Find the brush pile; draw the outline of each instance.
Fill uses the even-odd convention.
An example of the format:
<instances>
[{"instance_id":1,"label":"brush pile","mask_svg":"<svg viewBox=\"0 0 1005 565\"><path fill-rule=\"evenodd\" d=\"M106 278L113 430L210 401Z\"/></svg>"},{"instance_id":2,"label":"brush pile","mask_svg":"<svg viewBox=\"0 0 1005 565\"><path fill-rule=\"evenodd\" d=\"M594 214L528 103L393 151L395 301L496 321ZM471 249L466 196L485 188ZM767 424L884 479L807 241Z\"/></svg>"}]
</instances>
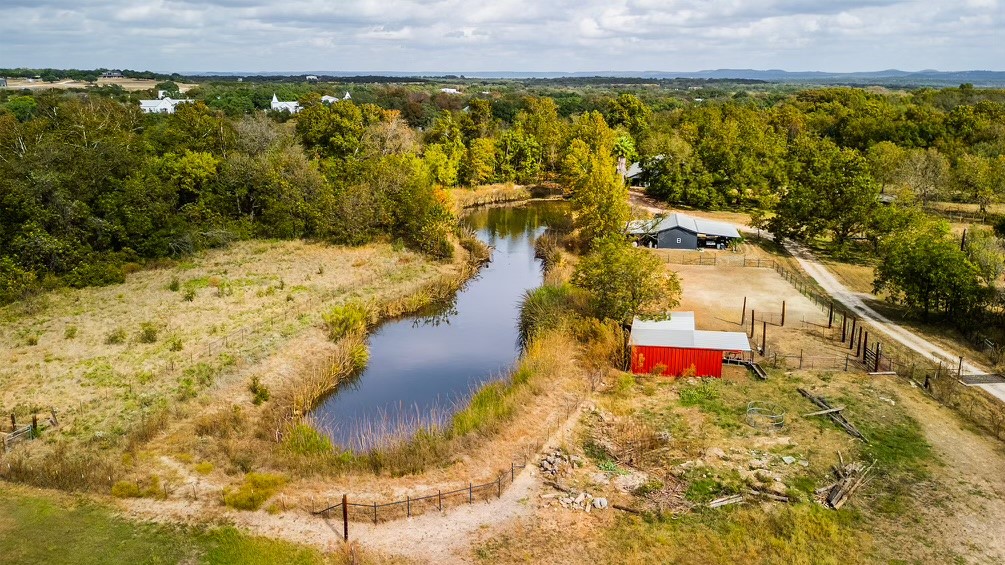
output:
<instances>
[{"instance_id":1,"label":"brush pile","mask_svg":"<svg viewBox=\"0 0 1005 565\"><path fill-rule=\"evenodd\" d=\"M845 464L839 455L840 464L835 466L833 472L837 480L816 490L817 500L822 504L833 509L840 509L860 487L865 481L875 462L867 466L864 462L856 461Z\"/></svg>"}]
</instances>

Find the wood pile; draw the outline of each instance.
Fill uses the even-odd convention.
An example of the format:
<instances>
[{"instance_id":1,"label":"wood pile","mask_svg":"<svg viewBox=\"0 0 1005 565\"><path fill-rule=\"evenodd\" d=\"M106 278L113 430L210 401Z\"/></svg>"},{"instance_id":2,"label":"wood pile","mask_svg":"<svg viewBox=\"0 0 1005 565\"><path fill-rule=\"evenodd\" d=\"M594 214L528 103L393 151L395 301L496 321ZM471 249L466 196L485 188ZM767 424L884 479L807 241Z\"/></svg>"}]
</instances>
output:
<instances>
[{"instance_id":1,"label":"wood pile","mask_svg":"<svg viewBox=\"0 0 1005 565\"><path fill-rule=\"evenodd\" d=\"M837 407L831 406L822 396L817 396L802 388L798 388L797 391L816 405L822 410L804 415L805 416L827 415L833 421L845 430L849 434L866 443L869 441L841 414L845 407Z\"/></svg>"},{"instance_id":2,"label":"wood pile","mask_svg":"<svg viewBox=\"0 0 1005 565\"><path fill-rule=\"evenodd\" d=\"M815 491L818 502L833 509L840 509L861 486L874 466L875 462L867 466L864 462L856 461L845 464L839 454L840 463L834 467L834 474L837 479L836 481L820 488Z\"/></svg>"}]
</instances>

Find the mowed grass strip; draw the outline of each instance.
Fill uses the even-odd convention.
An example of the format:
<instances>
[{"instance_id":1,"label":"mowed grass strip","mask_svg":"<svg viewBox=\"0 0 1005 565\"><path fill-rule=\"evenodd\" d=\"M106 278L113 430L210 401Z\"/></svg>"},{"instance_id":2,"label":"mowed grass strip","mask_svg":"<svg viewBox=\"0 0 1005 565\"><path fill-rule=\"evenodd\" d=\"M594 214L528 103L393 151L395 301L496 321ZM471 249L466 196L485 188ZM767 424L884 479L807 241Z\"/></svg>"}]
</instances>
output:
<instances>
[{"instance_id":1,"label":"mowed grass strip","mask_svg":"<svg viewBox=\"0 0 1005 565\"><path fill-rule=\"evenodd\" d=\"M213 564L313 564L334 562L316 550L286 542L247 535L233 528L174 527L130 521L117 516L107 508L91 502L67 500L55 500L32 494L23 494L12 489L0 488L0 564L44 563L51 565L198 563Z\"/></svg>"}]
</instances>

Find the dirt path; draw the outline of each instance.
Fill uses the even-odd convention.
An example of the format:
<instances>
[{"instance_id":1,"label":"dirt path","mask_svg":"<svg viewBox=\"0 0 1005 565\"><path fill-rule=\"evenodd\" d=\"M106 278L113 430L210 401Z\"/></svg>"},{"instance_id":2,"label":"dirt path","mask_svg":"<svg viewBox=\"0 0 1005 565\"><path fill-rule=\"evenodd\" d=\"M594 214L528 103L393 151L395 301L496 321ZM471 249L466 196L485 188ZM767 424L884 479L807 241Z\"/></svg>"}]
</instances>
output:
<instances>
[{"instance_id":1,"label":"dirt path","mask_svg":"<svg viewBox=\"0 0 1005 565\"><path fill-rule=\"evenodd\" d=\"M938 536L957 553L985 563L1005 563L1005 485L1005 451L1001 443L970 431L950 409L932 402L913 387L898 394L900 401L921 426L925 437L945 465L934 471L940 485L938 495L941 500L924 508L924 513L930 517L930 523L939 524L939 530L930 533Z\"/></svg>"},{"instance_id":2,"label":"dirt path","mask_svg":"<svg viewBox=\"0 0 1005 565\"><path fill-rule=\"evenodd\" d=\"M784 246L793 256L804 270L828 293L877 329L903 345L933 361L946 363L952 368L960 357L956 352L951 352L904 328L877 312L863 302L857 294L846 287L803 246L793 242L784 242ZM997 398L1005 402L1005 382L996 384L974 385L984 389ZM962 367L964 372L972 374L983 374L989 372L987 368L964 360Z\"/></svg>"}]
</instances>

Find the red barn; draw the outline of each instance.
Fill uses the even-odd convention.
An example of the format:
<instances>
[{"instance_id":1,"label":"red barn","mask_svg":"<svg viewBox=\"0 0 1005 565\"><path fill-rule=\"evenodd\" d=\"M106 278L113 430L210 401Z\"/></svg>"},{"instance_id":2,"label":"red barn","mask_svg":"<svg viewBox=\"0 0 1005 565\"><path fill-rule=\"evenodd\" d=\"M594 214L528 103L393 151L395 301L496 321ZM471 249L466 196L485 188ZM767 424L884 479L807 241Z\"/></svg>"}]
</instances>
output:
<instances>
[{"instance_id":1,"label":"red barn","mask_svg":"<svg viewBox=\"0 0 1005 565\"><path fill-rule=\"evenodd\" d=\"M746 334L742 332L695 331L694 312L675 312L668 320L658 321L634 320L631 329L630 343L632 355L632 373L645 374L656 372L666 375L679 376L693 367L696 376L721 377L724 354L748 354L751 350Z\"/></svg>"}]
</instances>

